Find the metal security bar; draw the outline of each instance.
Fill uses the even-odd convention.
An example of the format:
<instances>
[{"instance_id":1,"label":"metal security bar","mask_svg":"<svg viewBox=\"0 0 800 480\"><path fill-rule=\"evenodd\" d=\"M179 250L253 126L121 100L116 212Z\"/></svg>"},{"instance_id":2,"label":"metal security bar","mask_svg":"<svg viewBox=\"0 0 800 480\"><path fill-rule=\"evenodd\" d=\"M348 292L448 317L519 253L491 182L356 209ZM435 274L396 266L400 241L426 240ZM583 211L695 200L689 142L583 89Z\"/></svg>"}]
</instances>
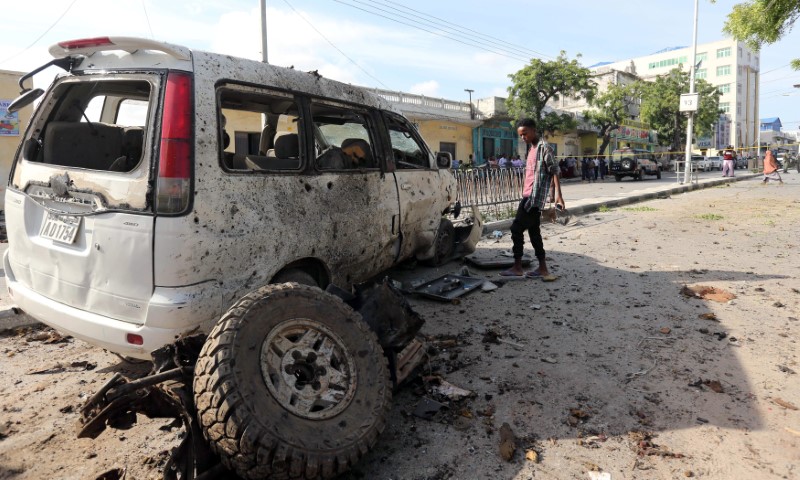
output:
<instances>
[{"instance_id":1,"label":"metal security bar","mask_svg":"<svg viewBox=\"0 0 800 480\"><path fill-rule=\"evenodd\" d=\"M522 196L525 174L525 168L474 168L465 170L456 170L452 171L458 182L458 199L463 206L494 206L519 202Z\"/></svg>"}]
</instances>

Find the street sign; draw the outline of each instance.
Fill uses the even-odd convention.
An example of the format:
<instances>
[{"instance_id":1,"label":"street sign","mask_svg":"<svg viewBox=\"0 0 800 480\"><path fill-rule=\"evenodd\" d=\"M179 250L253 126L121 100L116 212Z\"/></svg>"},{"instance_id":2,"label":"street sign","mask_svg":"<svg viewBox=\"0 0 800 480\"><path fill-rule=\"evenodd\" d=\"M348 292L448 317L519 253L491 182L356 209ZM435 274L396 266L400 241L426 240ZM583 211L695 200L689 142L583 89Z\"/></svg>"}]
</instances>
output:
<instances>
[{"instance_id":1,"label":"street sign","mask_svg":"<svg viewBox=\"0 0 800 480\"><path fill-rule=\"evenodd\" d=\"M699 94L696 93L692 94L681 94L680 99L680 103L679 112L696 112L698 108L699 100Z\"/></svg>"}]
</instances>

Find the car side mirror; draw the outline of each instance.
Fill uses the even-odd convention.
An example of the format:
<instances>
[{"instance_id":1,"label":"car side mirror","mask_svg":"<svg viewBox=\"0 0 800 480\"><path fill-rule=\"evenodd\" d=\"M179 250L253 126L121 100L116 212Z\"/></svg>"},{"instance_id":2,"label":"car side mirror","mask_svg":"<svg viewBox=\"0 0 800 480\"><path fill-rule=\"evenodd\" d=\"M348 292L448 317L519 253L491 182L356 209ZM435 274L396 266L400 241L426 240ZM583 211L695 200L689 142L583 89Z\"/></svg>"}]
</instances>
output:
<instances>
[{"instance_id":1,"label":"car side mirror","mask_svg":"<svg viewBox=\"0 0 800 480\"><path fill-rule=\"evenodd\" d=\"M437 167L441 169L450 168L452 164L452 154L448 152L438 152L436 156L436 161Z\"/></svg>"}]
</instances>

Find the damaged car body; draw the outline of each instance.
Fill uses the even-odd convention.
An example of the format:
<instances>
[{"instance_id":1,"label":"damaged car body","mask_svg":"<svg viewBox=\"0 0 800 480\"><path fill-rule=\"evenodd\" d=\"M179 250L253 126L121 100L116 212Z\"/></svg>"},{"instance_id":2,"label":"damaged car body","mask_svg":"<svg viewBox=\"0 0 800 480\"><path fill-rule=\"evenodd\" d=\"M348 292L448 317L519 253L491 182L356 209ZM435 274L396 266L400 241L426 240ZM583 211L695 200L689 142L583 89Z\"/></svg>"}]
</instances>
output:
<instances>
[{"instance_id":1,"label":"damaged car body","mask_svg":"<svg viewBox=\"0 0 800 480\"><path fill-rule=\"evenodd\" d=\"M13 163L6 195L6 220L10 246L3 259L10 296L22 311L60 331L125 356L149 359L151 352L195 332L209 333L193 373L192 396L203 437L228 468L245 478L289 477L329 478L349 468L373 444L384 424L391 399L391 381L401 378L410 338L383 330L352 307L331 300L324 289L350 295L354 286L407 259L438 263L474 250L483 226L477 210L458 227L449 219L458 215L456 184L447 155L435 156L409 121L369 91L299 71L144 39L104 37L58 43L49 49L63 70L46 92L25 92L13 105L17 107L41 97ZM236 418L219 416L236 409ZM234 443L250 451L231 451Z\"/></svg>"}]
</instances>

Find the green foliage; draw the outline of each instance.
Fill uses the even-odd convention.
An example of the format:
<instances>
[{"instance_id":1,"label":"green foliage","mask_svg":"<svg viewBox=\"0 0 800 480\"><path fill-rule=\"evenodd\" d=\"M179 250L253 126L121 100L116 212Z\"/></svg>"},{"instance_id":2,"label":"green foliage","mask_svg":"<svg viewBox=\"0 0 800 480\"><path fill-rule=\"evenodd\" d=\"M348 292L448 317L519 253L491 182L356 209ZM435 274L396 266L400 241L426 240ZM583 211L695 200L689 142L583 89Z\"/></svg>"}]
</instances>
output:
<instances>
[{"instance_id":1,"label":"green foliage","mask_svg":"<svg viewBox=\"0 0 800 480\"><path fill-rule=\"evenodd\" d=\"M800 16L800 0L750 0L734 5L722 30L737 40L744 41L751 49L759 50L762 45L775 43L790 32L795 22ZM793 69L800 69L800 59L794 59L791 64Z\"/></svg>"},{"instance_id":2,"label":"green foliage","mask_svg":"<svg viewBox=\"0 0 800 480\"><path fill-rule=\"evenodd\" d=\"M611 207L610 209L607 205L602 205L598 207L598 212L602 213L606 213L611 211Z\"/></svg>"},{"instance_id":3,"label":"green foliage","mask_svg":"<svg viewBox=\"0 0 800 480\"><path fill-rule=\"evenodd\" d=\"M697 215L696 214L696 218L706 220L715 221L725 219L722 215L710 213L705 214Z\"/></svg>"},{"instance_id":4,"label":"green foliage","mask_svg":"<svg viewBox=\"0 0 800 480\"><path fill-rule=\"evenodd\" d=\"M509 75L513 85L508 88L509 95L506 104L513 119L529 117L535 120L540 133L547 131L568 131L576 128L576 121L570 115L544 111L548 100L558 100L562 96L592 98L597 88L590 78L590 71L578 62L579 54L574 60L567 60L566 52L562 51L555 60L545 62L538 59L531 59L530 63L515 73Z\"/></svg>"},{"instance_id":5,"label":"green foliage","mask_svg":"<svg viewBox=\"0 0 800 480\"><path fill-rule=\"evenodd\" d=\"M640 115L643 121L650 124L658 132L659 144L664 145L669 145L672 151L681 150L686 141L686 126L687 118L679 110L680 94L689 92L689 73L683 71L679 68L675 68L668 73L658 77L652 82L640 82L639 86L641 93ZM711 134L713 125L718 121L720 115L719 104L720 93L714 86L702 79L695 79L695 92L700 94L700 101L698 110L694 116L694 135L698 136Z\"/></svg>"},{"instance_id":6,"label":"green foliage","mask_svg":"<svg viewBox=\"0 0 800 480\"><path fill-rule=\"evenodd\" d=\"M639 97L640 84L636 83L626 85L610 84L606 91L592 98L588 103L594 109L583 112L585 119L599 128L598 137L603 139L598 154L603 155L610 141L611 132L619 128L623 120L630 115L631 108Z\"/></svg>"},{"instance_id":7,"label":"green foliage","mask_svg":"<svg viewBox=\"0 0 800 480\"><path fill-rule=\"evenodd\" d=\"M641 206L637 207L626 207L622 209L626 211L639 212L648 212L657 211L658 209L652 207L646 206Z\"/></svg>"}]
</instances>

